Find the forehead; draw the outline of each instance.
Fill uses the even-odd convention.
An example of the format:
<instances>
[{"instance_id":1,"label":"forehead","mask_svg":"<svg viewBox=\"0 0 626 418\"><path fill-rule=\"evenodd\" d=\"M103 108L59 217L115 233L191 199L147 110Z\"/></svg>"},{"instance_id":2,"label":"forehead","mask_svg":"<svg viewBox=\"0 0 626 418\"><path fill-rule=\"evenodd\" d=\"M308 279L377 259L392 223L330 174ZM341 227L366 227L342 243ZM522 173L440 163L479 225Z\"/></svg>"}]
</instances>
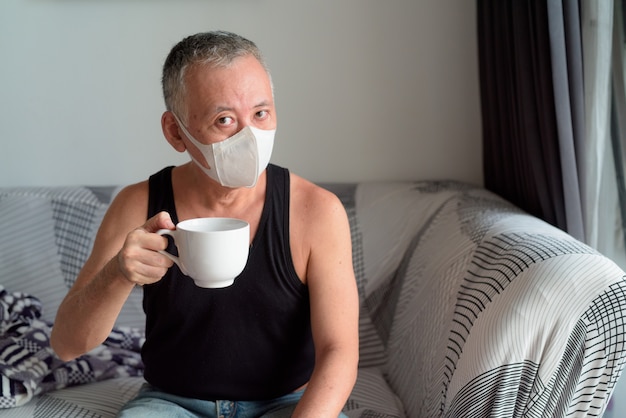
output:
<instances>
[{"instance_id":1,"label":"forehead","mask_svg":"<svg viewBox=\"0 0 626 418\"><path fill-rule=\"evenodd\" d=\"M187 98L193 100L195 96L205 97L238 96L265 94L271 94L271 84L269 75L263 65L253 55L247 55L235 59L227 65L194 64L189 67L185 77L186 93Z\"/></svg>"}]
</instances>

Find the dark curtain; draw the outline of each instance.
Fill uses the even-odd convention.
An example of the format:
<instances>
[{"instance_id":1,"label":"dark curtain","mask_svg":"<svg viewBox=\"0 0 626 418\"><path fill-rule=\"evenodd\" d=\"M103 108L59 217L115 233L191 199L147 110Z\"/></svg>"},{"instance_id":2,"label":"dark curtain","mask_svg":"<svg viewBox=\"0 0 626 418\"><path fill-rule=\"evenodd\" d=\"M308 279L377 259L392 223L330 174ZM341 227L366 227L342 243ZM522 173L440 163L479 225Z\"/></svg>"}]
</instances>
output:
<instances>
[{"instance_id":1,"label":"dark curtain","mask_svg":"<svg viewBox=\"0 0 626 418\"><path fill-rule=\"evenodd\" d=\"M577 2L556 0L477 0L477 18L483 133L483 154L485 186L530 213L584 240L576 150L584 134L584 104L582 80L581 46Z\"/></svg>"}]
</instances>

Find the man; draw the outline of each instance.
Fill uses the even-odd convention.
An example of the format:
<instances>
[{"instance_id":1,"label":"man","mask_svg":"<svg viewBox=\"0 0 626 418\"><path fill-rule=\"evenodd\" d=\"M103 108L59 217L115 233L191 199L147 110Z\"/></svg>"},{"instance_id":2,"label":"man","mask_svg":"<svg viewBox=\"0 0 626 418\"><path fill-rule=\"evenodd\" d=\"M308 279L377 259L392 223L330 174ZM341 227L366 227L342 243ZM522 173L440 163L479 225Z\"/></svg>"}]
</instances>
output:
<instances>
[{"instance_id":1,"label":"man","mask_svg":"<svg viewBox=\"0 0 626 418\"><path fill-rule=\"evenodd\" d=\"M299 417L338 417L355 381L358 358L358 299L352 264L349 226L344 208L334 195L283 169L268 163L277 121L270 76L254 43L229 32L207 32L187 37L172 49L163 67L163 86L166 108L161 120L164 136L176 151L189 153L192 162L176 167L168 167L143 182L125 188L114 198L97 235L92 253L59 309L50 341L57 355L64 360L75 358L102 343L109 334L124 303L135 285L143 286L146 317L146 342L142 350L146 382L139 395L122 410L119 416L257 416L272 414ZM174 229L177 222L197 217L230 217L243 219L250 223L251 243L248 265L232 286L222 289L200 289L160 252L168 246L167 239L155 233L161 228Z\"/></svg>"}]
</instances>

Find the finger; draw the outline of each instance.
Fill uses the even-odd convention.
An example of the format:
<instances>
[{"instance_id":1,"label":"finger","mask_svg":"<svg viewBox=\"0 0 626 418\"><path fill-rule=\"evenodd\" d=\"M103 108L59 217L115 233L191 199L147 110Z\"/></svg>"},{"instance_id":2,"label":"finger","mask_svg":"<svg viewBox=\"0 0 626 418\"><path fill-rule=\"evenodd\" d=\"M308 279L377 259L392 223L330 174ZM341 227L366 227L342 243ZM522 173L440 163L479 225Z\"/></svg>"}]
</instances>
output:
<instances>
[{"instance_id":1,"label":"finger","mask_svg":"<svg viewBox=\"0 0 626 418\"><path fill-rule=\"evenodd\" d=\"M139 228L129 233L123 246L118 255L119 263L123 273L130 281L137 283L153 282L159 280L173 264L172 260L159 252L165 250L168 243L165 237L153 233L149 233L142 228Z\"/></svg>"},{"instance_id":2,"label":"finger","mask_svg":"<svg viewBox=\"0 0 626 418\"><path fill-rule=\"evenodd\" d=\"M168 229L172 230L176 228L173 222L169 213L165 211L161 211L146 221L146 223L141 227L148 232L153 233L161 229Z\"/></svg>"},{"instance_id":3,"label":"finger","mask_svg":"<svg viewBox=\"0 0 626 418\"><path fill-rule=\"evenodd\" d=\"M123 248L118 255L121 269L126 278L132 282L138 284L147 284L156 282L164 276L173 263L169 258L155 251L137 249L137 247Z\"/></svg>"},{"instance_id":4,"label":"finger","mask_svg":"<svg viewBox=\"0 0 626 418\"><path fill-rule=\"evenodd\" d=\"M168 244L167 238L161 235L155 233L151 233L142 227L140 227L128 233L123 248L130 251L129 256L134 256L133 249L138 252L142 250L158 251L162 251L166 249Z\"/></svg>"}]
</instances>

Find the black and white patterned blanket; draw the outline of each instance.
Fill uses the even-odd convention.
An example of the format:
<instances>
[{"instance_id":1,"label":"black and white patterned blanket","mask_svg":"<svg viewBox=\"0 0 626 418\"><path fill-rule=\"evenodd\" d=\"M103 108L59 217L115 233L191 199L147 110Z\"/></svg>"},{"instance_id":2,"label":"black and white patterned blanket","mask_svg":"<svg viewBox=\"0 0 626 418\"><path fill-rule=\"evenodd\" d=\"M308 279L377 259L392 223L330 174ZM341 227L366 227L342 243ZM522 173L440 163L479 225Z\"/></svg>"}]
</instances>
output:
<instances>
[{"instance_id":1,"label":"black and white patterned blanket","mask_svg":"<svg viewBox=\"0 0 626 418\"><path fill-rule=\"evenodd\" d=\"M60 388L125 376L141 376L143 372L140 350L144 340L144 332L131 328L116 328L102 345L87 354L69 362L62 362L50 348L49 339L52 324L41 319L42 315L42 305L36 297L19 292L11 293L0 284L0 373L1 377L0 408L8 408L25 404L35 396Z\"/></svg>"}]
</instances>

